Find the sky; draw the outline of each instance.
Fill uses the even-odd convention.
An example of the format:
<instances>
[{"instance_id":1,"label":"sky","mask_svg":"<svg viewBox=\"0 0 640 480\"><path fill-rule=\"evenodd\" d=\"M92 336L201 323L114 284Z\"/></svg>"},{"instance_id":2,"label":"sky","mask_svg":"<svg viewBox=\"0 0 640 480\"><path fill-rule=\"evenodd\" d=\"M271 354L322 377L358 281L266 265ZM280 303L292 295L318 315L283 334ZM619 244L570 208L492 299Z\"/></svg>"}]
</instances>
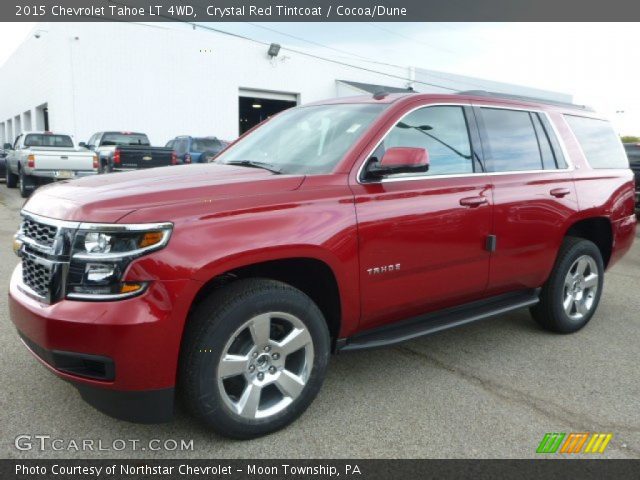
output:
<instances>
[{"instance_id":1,"label":"sky","mask_svg":"<svg viewBox=\"0 0 640 480\"><path fill-rule=\"evenodd\" d=\"M638 43L638 24L630 23L326 23L245 23L206 24L223 30L267 42L274 42L334 58L365 58L376 61L443 71L572 94L576 103L589 105L610 118L620 134L640 135L640 64L636 60L635 48ZM0 23L0 66L35 27L34 23Z\"/></svg>"}]
</instances>

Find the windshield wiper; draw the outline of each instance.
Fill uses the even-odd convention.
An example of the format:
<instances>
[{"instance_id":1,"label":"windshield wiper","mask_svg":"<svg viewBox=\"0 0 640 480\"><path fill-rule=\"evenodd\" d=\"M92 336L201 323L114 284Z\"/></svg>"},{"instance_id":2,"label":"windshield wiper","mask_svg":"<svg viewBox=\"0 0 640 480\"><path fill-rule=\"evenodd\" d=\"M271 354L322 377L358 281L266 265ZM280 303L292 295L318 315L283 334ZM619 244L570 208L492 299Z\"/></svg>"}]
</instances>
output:
<instances>
[{"instance_id":1,"label":"windshield wiper","mask_svg":"<svg viewBox=\"0 0 640 480\"><path fill-rule=\"evenodd\" d=\"M260 168L271 172L277 174L283 173L272 165L267 163L249 160L233 160L225 163L225 164L229 165L244 166L254 168Z\"/></svg>"}]
</instances>

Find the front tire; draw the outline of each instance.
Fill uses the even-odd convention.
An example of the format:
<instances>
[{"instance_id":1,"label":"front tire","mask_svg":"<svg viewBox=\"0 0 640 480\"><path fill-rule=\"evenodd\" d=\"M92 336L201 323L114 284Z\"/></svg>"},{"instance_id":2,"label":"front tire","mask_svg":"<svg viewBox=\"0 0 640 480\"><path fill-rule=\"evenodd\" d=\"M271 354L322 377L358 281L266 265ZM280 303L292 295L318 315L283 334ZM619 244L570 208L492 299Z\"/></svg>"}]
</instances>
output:
<instances>
[{"instance_id":1,"label":"front tire","mask_svg":"<svg viewBox=\"0 0 640 480\"><path fill-rule=\"evenodd\" d=\"M309 297L302 292L284 283L265 279L248 279L238 281L216 292L198 306L190 318L183 341L180 364L180 385L188 408L193 414L218 433L232 438L245 439L261 436L283 428L300 416L315 398L324 380L330 348L330 339L326 322L321 312Z\"/></svg>"},{"instance_id":2,"label":"front tire","mask_svg":"<svg viewBox=\"0 0 640 480\"><path fill-rule=\"evenodd\" d=\"M532 317L545 329L559 333L573 333L584 327L594 315L600 300L604 281L604 266L600 249L592 242L578 237L567 237L561 248L552 273L542 289L539 303L531 308Z\"/></svg>"}]
</instances>

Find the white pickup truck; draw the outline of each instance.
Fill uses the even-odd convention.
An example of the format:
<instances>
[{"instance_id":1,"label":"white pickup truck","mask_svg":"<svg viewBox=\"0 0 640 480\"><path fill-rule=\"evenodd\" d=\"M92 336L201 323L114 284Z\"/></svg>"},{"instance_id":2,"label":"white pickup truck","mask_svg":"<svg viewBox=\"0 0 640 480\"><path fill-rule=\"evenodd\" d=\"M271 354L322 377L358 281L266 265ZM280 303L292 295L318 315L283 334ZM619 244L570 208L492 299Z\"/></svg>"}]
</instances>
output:
<instances>
[{"instance_id":1,"label":"white pickup truck","mask_svg":"<svg viewBox=\"0 0 640 480\"><path fill-rule=\"evenodd\" d=\"M6 158L6 183L8 188L19 187L22 198L28 197L37 186L57 180L70 179L97 174L99 164L97 155L93 152L83 148L76 147L70 135L47 132L24 132L17 137Z\"/></svg>"}]
</instances>

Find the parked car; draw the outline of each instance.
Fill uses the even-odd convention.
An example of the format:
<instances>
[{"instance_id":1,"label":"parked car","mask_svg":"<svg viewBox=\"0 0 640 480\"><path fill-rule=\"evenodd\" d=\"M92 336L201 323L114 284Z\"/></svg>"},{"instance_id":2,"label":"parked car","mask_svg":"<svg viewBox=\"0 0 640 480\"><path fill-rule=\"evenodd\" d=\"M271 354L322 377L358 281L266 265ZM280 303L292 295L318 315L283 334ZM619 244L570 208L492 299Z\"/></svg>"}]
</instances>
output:
<instances>
[{"instance_id":1,"label":"parked car","mask_svg":"<svg viewBox=\"0 0 640 480\"><path fill-rule=\"evenodd\" d=\"M20 193L23 198L28 197L37 186L56 180L63 180L83 177L96 174L98 166L97 156L93 153L77 147L70 135L50 132L27 132L20 134L6 156L6 183L8 188L19 187Z\"/></svg>"},{"instance_id":2,"label":"parked car","mask_svg":"<svg viewBox=\"0 0 640 480\"><path fill-rule=\"evenodd\" d=\"M8 151L11 147L11 144L6 143L0 151L0 177L4 178L5 176L6 178L6 156L8 155Z\"/></svg>"},{"instance_id":3,"label":"parked car","mask_svg":"<svg viewBox=\"0 0 640 480\"><path fill-rule=\"evenodd\" d=\"M176 153L179 164L202 163L209 163L229 144L215 137L201 137L179 136L167 142L166 147L173 149Z\"/></svg>"},{"instance_id":4,"label":"parked car","mask_svg":"<svg viewBox=\"0 0 640 480\"><path fill-rule=\"evenodd\" d=\"M152 422L170 420L178 387L187 407L204 425L233 438L251 438L283 428L303 413L321 388L331 354L386 346L525 307L543 329L567 334L582 329L593 317L603 292L605 270L615 264L630 248L635 237L633 178L623 147L609 123L592 111L574 106L480 93L473 94L399 94L340 99L287 110L269 119L225 150L213 163L95 177L49 187L35 193L22 210L23 222L13 244L21 259L10 281L9 314L26 346L56 374L76 385L85 400L109 415L133 421Z\"/></svg>"},{"instance_id":5,"label":"parked car","mask_svg":"<svg viewBox=\"0 0 640 480\"><path fill-rule=\"evenodd\" d=\"M630 168L634 171L635 177L635 186L636 190L635 195L636 204L640 209L640 144L636 143L628 143L624 145L630 164Z\"/></svg>"},{"instance_id":6,"label":"parked car","mask_svg":"<svg viewBox=\"0 0 640 480\"><path fill-rule=\"evenodd\" d=\"M82 145L98 154L99 158L99 167L100 173L104 173L144 169L177 164L177 159L171 148L152 147L146 134L134 132L124 132L108 131L106 132L98 132L91 136L88 142Z\"/></svg>"}]
</instances>

